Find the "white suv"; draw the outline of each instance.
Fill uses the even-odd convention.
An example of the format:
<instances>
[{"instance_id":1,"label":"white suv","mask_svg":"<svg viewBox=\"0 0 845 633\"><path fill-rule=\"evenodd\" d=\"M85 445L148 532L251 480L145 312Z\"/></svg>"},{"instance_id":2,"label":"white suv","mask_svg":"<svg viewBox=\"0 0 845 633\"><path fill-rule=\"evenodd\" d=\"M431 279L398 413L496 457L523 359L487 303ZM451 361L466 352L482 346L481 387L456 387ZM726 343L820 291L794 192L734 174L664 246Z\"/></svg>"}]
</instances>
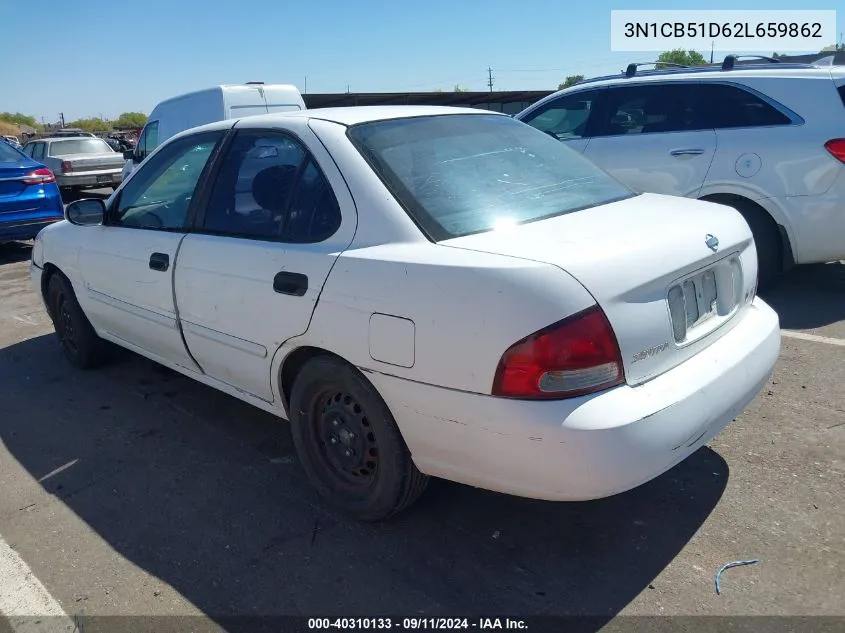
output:
<instances>
[{"instance_id":1,"label":"white suv","mask_svg":"<svg viewBox=\"0 0 845 633\"><path fill-rule=\"evenodd\" d=\"M548 96L515 117L565 142L636 191L670 194L708 200L733 206L745 217L755 237L762 285L792 265L845 260L845 67L774 62L736 64L735 56L728 56L722 65L638 72L634 63L623 74L588 80Z\"/></svg>"}]
</instances>

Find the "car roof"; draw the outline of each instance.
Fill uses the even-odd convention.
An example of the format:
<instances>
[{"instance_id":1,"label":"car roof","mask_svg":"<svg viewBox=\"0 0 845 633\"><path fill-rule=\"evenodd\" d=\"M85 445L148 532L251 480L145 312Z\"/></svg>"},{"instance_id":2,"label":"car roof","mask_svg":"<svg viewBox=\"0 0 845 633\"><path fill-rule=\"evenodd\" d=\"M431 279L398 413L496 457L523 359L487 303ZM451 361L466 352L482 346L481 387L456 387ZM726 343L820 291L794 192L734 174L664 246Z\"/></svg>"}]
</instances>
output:
<instances>
[{"instance_id":1,"label":"car roof","mask_svg":"<svg viewBox=\"0 0 845 633\"><path fill-rule=\"evenodd\" d=\"M693 79L700 80L717 79L721 80L738 81L749 78L806 78L819 77L824 78L839 77L845 72L845 68L834 66L824 66L808 64L780 63L769 64L753 63L739 63L732 68L724 69L721 64L707 65L695 67L635 71L635 75L627 76L625 71L615 74L586 79L573 85L571 88L597 84L608 85L644 81L650 82L677 81Z\"/></svg>"},{"instance_id":2,"label":"car roof","mask_svg":"<svg viewBox=\"0 0 845 633\"><path fill-rule=\"evenodd\" d=\"M292 118L315 119L323 120L347 126L370 122L395 119L441 115L476 115L483 114L499 116L508 116L497 112L467 107L395 105L393 106L356 106L325 108L277 113L262 115L255 115L235 120L230 119L207 124L193 129L193 131L205 131L230 128L238 121L248 120L249 122L271 126Z\"/></svg>"}]
</instances>

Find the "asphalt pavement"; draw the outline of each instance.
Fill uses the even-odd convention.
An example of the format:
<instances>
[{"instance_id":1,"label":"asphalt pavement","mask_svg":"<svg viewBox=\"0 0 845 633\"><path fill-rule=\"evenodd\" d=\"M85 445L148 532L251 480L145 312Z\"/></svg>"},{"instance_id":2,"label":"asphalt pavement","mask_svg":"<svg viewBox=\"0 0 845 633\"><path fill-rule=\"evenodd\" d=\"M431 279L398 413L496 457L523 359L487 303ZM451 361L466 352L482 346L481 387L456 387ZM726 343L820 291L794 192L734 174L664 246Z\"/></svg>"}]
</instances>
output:
<instances>
[{"instance_id":1,"label":"asphalt pavement","mask_svg":"<svg viewBox=\"0 0 845 633\"><path fill-rule=\"evenodd\" d=\"M358 524L325 508L308 485L297 462L288 428L274 417L126 352L101 371L76 372L64 361L38 296L28 284L28 245L0 246L0 543L0 569L20 583L0 582L0 605L18 604L18 613L48 613L50 604L70 615L198 616L191 626L223 624L228 616L313 615L592 615L590 631L625 615L845 615L845 389L845 265L839 263L798 268L764 296L779 312L784 330L781 355L772 379L749 408L714 441L663 476L629 493L587 503L548 503L505 496L435 480L418 503L395 520L379 525ZM726 562L757 558L759 563L725 571L719 596L714 591L714 573ZM24 587L35 597L25 604L9 602ZM3 543L15 561L3 564Z\"/></svg>"}]
</instances>

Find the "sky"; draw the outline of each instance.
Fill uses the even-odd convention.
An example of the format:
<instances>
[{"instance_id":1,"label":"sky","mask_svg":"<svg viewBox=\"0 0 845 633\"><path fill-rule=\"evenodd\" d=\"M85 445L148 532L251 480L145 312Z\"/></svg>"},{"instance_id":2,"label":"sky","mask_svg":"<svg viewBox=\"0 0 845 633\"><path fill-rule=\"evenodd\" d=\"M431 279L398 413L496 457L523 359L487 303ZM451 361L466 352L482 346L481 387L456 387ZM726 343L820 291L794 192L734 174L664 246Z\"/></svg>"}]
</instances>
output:
<instances>
[{"instance_id":1,"label":"sky","mask_svg":"<svg viewBox=\"0 0 845 633\"><path fill-rule=\"evenodd\" d=\"M290 83L308 93L453 90L456 85L472 90L487 90L488 68L492 68L494 90L552 90L570 74L598 75L618 72L631 61L653 61L659 52L610 52L610 10L615 9L695 9L695 5L641 0L635 3L603 0L534 0L522 3L511 0L276 0L141 0L133 1L77 0L61 10L38 11L31 19L18 9L0 20L6 27L0 40L0 111L22 112L53 123L62 111L66 121L90 117L116 118L123 111L149 112L159 101L182 93L219 84L252 81ZM741 5L700 3L701 9L799 9L795 0L747 0ZM837 9L837 2L815 2L811 9ZM845 30L845 9L837 14L837 34ZM4 14L7 0L0 0L0 16ZM718 57L734 51L715 51Z\"/></svg>"}]
</instances>

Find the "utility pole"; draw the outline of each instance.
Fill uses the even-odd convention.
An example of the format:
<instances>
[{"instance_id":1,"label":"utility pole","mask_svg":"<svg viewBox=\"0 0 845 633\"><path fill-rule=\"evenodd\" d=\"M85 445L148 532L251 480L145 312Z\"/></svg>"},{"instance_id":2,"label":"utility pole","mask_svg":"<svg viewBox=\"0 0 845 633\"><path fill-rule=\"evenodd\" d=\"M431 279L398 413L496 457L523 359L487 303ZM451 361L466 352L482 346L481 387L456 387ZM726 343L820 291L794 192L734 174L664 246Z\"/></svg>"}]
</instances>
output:
<instances>
[{"instance_id":1,"label":"utility pole","mask_svg":"<svg viewBox=\"0 0 845 633\"><path fill-rule=\"evenodd\" d=\"M710 63L713 64L714 62L714 50L715 40L711 41L711 50Z\"/></svg>"},{"instance_id":2,"label":"utility pole","mask_svg":"<svg viewBox=\"0 0 845 633\"><path fill-rule=\"evenodd\" d=\"M65 121L64 114L62 113L60 113L60 117L62 128L66 127L65 126Z\"/></svg>"},{"instance_id":3,"label":"utility pole","mask_svg":"<svg viewBox=\"0 0 845 633\"><path fill-rule=\"evenodd\" d=\"M488 66L488 80L487 84L491 93L493 92L494 79L492 73L492 68Z\"/></svg>"},{"instance_id":4,"label":"utility pole","mask_svg":"<svg viewBox=\"0 0 845 633\"><path fill-rule=\"evenodd\" d=\"M347 84L346 94L350 94L350 86L351 85Z\"/></svg>"},{"instance_id":5,"label":"utility pole","mask_svg":"<svg viewBox=\"0 0 845 633\"><path fill-rule=\"evenodd\" d=\"M307 94L307 76L305 76L304 81L304 94Z\"/></svg>"}]
</instances>

